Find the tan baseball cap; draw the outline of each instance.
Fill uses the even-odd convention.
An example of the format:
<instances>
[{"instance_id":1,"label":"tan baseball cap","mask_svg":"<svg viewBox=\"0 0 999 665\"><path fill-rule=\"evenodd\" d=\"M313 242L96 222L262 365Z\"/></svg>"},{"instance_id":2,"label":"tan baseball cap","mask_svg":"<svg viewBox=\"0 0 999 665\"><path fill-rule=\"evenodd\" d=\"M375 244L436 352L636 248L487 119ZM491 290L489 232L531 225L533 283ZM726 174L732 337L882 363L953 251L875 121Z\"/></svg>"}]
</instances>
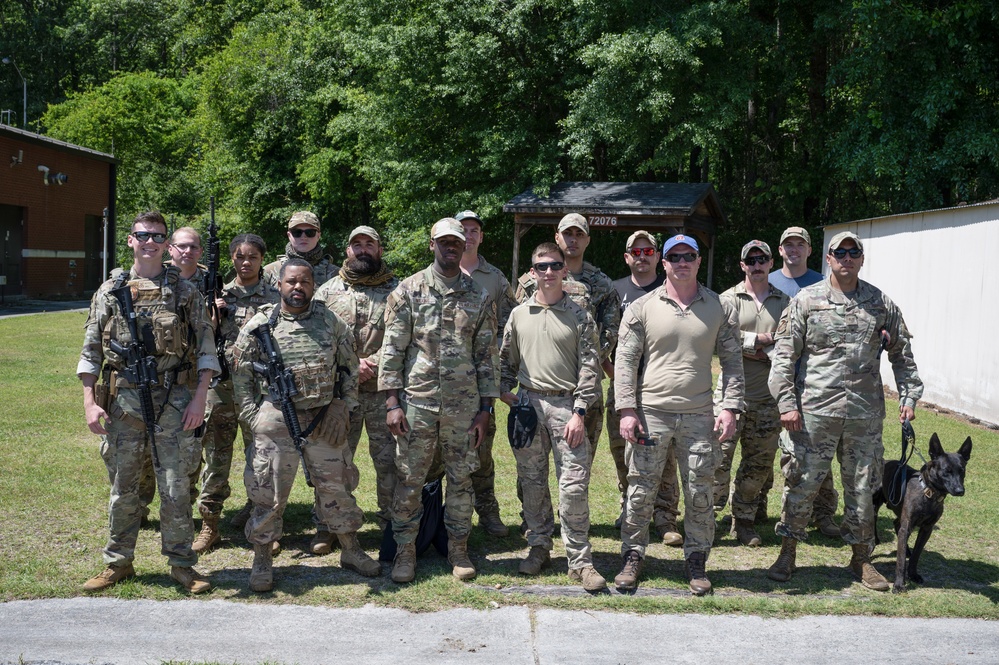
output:
<instances>
[{"instance_id":1,"label":"tan baseball cap","mask_svg":"<svg viewBox=\"0 0 999 665\"><path fill-rule=\"evenodd\" d=\"M626 250L630 250L635 242L639 239L644 239L651 243L653 248L657 248L658 245L654 237L648 232L643 230L639 230L630 235L626 243Z\"/></svg>"},{"instance_id":2,"label":"tan baseball cap","mask_svg":"<svg viewBox=\"0 0 999 665\"><path fill-rule=\"evenodd\" d=\"M794 226L785 229L781 236L779 244L783 244L785 240L791 237L798 237L802 239L810 246L812 245L809 234L803 227Z\"/></svg>"},{"instance_id":3,"label":"tan baseball cap","mask_svg":"<svg viewBox=\"0 0 999 665\"><path fill-rule=\"evenodd\" d=\"M754 239L744 245L741 251L741 259L745 260L752 249L758 249L764 253L768 258L772 258L772 253L768 244L762 241Z\"/></svg>"},{"instance_id":4,"label":"tan baseball cap","mask_svg":"<svg viewBox=\"0 0 999 665\"><path fill-rule=\"evenodd\" d=\"M357 227L352 230L348 238L348 245L357 235L365 235L380 243L380 236L376 230L369 226L362 225Z\"/></svg>"},{"instance_id":5,"label":"tan baseball cap","mask_svg":"<svg viewBox=\"0 0 999 665\"><path fill-rule=\"evenodd\" d=\"M466 239L462 225L454 218L447 217L441 219L434 224L431 231L431 237L435 240L445 236L456 236L465 242Z\"/></svg>"},{"instance_id":6,"label":"tan baseball cap","mask_svg":"<svg viewBox=\"0 0 999 665\"><path fill-rule=\"evenodd\" d=\"M578 213L569 213L560 220L557 230L560 233L571 227L576 227L580 229L589 236L589 228L588 223L585 217Z\"/></svg>"},{"instance_id":7,"label":"tan baseball cap","mask_svg":"<svg viewBox=\"0 0 999 665\"><path fill-rule=\"evenodd\" d=\"M306 225L311 226L317 229L321 229L320 220L315 214L309 211L298 211L292 215L288 223L288 230L300 225Z\"/></svg>"},{"instance_id":8,"label":"tan baseball cap","mask_svg":"<svg viewBox=\"0 0 999 665\"><path fill-rule=\"evenodd\" d=\"M835 235L831 240L829 246L829 251L838 249L845 240L850 239L854 241L857 247L863 251L864 248L861 239L854 233L847 231Z\"/></svg>"}]
</instances>

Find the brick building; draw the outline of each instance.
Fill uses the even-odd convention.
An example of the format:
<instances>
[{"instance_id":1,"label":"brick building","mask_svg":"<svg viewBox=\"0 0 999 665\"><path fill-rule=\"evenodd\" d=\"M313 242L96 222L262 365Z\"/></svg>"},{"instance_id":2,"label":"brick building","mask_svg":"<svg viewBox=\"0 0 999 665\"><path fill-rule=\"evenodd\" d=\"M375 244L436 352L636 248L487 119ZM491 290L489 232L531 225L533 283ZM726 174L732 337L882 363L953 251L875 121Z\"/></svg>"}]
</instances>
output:
<instances>
[{"instance_id":1,"label":"brick building","mask_svg":"<svg viewBox=\"0 0 999 665\"><path fill-rule=\"evenodd\" d=\"M116 160L113 156L0 124L0 276L5 296L22 296L32 298L51 298L90 295L105 278L104 256L111 257L107 269L113 268L115 239Z\"/></svg>"}]
</instances>

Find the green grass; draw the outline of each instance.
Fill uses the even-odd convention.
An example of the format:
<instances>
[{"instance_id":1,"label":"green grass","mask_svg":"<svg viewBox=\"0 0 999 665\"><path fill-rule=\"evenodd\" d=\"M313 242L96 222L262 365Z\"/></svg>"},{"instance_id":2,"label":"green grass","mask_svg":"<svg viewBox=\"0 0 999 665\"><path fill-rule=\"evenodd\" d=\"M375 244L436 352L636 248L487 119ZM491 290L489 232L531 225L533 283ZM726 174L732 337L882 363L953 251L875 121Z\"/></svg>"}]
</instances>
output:
<instances>
[{"instance_id":1,"label":"green grass","mask_svg":"<svg viewBox=\"0 0 999 665\"><path fill-rule=\"evenodd\" d=\"M945 512L920 564L927 583L899 596L868 591L854 582L845 567L850 557L849 547L816 533L798 549L798 571L787 585L770 582L764 573L779 551L772 518L761 530L765 546L753 549L741 547L721 527L707 567L717 594L696 600L686 593L681 550L651 545L640 588L659 592L655 596L587 595L576 593L565 574L565 553L557 540L552 571L531 581L517 576L517 564L528 548L518 532L498 541L475 529L469 544L480 573L474 585L453 581L445 561L434 553L421 559L414 584L394 585L386 574L371 581L339 569L337 553L322 558L304 554L313 531L309 516L311 495L301 478L296 485L286 515L285 549L276 560L276 591L262 595L250 593L246 586L252 554L240 532L224 524L224 545L203 556L198 566L217 586L208 598L255 602L355 607L370 603L419 611L512 604L556 608L645 612L731 612L773 616L816 614L977 617L999 619L999 481L986 471L999 465L999 433L923 409L915 422L919 447L925 456L929 434L938 432L947 450L954 451L969 434L976 442L968 473L966 497L948 499ZM99 438L87 432L82 413L82 392L75 371L86 316L82 313L60 313L0 320L0 577L0 600L81 596L80 584L102 568L101 552L107 533L108 476L98 453ZM591 485L592 536L596 567L610 580L620 567L619 533L612 527L619 509L613 464L605 438L600 442ZM156 530L142 530L136 554L137 577L108 591L107 597L175 600L185 596L169 578ZM501 404L498 415L501 426L495 448L498 494L504 520L513 527L519 523L513 458L502 429L507 413ZM357 498L368 520L360 535L362 544L374 554L381 540L374 522L373 472L364 440L356 458L362 474ZM882 511L878 529L885 543L876 550L875 563L886 576L894 576L894 539L887 511ZM246 494L241 482L242 452L236 452L233 495L227 503L226 519L243 504ZM886 456L898 457L900 428L889 418L885 428ZM528 584L563 586L565 594L541 594L510 591ZM770 496L771 516L779 509L779 491Z\"/></svg>"}]
</instances>

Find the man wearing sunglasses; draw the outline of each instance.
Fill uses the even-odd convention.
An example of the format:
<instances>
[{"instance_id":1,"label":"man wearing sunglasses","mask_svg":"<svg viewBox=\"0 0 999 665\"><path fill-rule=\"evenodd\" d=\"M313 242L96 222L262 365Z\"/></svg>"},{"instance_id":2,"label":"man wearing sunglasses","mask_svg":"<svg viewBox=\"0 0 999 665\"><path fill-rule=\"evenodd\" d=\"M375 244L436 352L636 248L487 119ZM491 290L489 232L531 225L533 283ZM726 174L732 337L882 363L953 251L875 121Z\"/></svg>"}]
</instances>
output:
<instances>
[{"instance_id":1,"label":"man wearing sunglasses","mask_svg":"<svg viewBox=\"0 0 999 665\"><path fill-rule=\"evenodd\" d=\"M626 242L625 261L631 274L612 283L620 298L620 310L622 315L633 302L662 285L666 275L658 273L659 255L655 238L645 230L633 232ZM683 539L677 528L679 492L675 454L671 451L664 466L662 486L656 496L653 523L660 537L665 545L676 547L683 545ZM626 441L620 434L620 418L615 405L613 381L608 389L606 420L610 451L616 467L622 507L621 516L615 521L615 527L620 528L624 515L624 510L627 493L627 478L628 468L625 459Z\"/></svg>"},{"instance_id":2,"label":"man wearing sunglasses","mask_svg":"<svg viewBox=\"0 0 999 665\"><path fill-rule=\"evenodd\" d=\"M822 274L807 267L807 260L812 250L810 236L807 230L801 227L794 226L786 228L781 236L779 250L783 264L781 268L770 273L769 282L792 299L802 288L821 282L823 278ZM823 483L814 502L812 522L824 536L838 538L841 530L834 520L839 500L831 473ZM773 474L772 469L762 489L756 520L759 524L767 519L767 497L773 485ZM790 440L786 430L782 430L779 435L779 446L782 451L790 449ZM781 456L782 467L789 458L786 453Z\"/></svg>"},{"instance_id":3,"label":"man wearing sunglasses","mask_svg":"<svg viewBox=\"0 0 999 665\"><path fill-rule=\"evenodd\" d=\"M715 526L712 498L713 476L719 453L719 442L731 438L735 431L736 416L744 407L742 353L737 314L731 306L696 281L701 260L696 239L679 234L664 242L663 253L666 278L664 285L633 303L623 315L615 366L615 387L621 436L627 440L626 457L629 465L627 507L621 529L623 566L614 583L621 590L635 590L648 544L648 530L667 457L674 447L683 485L685 534L684 551L690 591L697 596L711 592L711 584L706 575L705 564L713 542ZM714 416L712 362L715 352L721 365L723 386L719 414Z\"/></svg>"},{"instance_id":4,"label":"man wearing sunglasses","mask_svg":"<svg viewBox=\"0 0 999 665\"><path fill-rule=\"evenodd\" d=\"M278 256L277 260L264 267L264 280L275 288L279 287L279 274L281 266L288 258L300 258L307 261L313 267L315 283L321 286L338 274L340 267L320 244L321 236L321 225L318 216L309 211L300 211L293 214L288 223L288 242L285 249L285 254Z\"/></svg>"},{"instance_id":5,"label":"man wearing sunglasses","mask_svg":"<svg viewBox=\"0 0 999 665\"><path fill-rule=\"evenodd\" d=\"M854 550L849 569L866 588L888 591L889 583L870 563L869 555L875 543L876 510L873 505L873 492L879 487L883 469L882 425L886 414L880 368L881 350L886 350L892 366L900 401L899 421L911 420L923 389L911 351L910 336L898 307L877 288L858 278L864 262L864 245L858 236L847 231L832 237L826 257L829 273L827 280L800 291L780 318L768 387L778 403L782 425L789 433L791 442L790 461L784 466L785 484L781 517L774 530L783 539L780 555L767 574L776 581L788 581L795 570L797 541L807 538L806 531L816 493L829 473L832 457L840 459L844 497L844 518L840 526L842 537Z\"/></svg>"},{"instance_id":6,"label":"man wearing sunglasses","mask_svg":"<svg viewBox=\"0 0 999 665\"><path fill-rule=\"evenodd\" d=\"M790 298L768 282L768 273L774 264L769 244L753 239L742 247L740 266L746 277L739 283L721 294L721 298L737 311L742 340L746 409L737 419L735 436L721 443L722 456L714 477L714 504L716 513L721 512L729 498L732 463L737 442L741 447L741 460L731 492L733 521L731 533L745 546L759 547L761 540L754 527L762 490L772 476L780 425L780 418L776 402L770 394L768 386L774 331ZM724 381L719 380L715 396L716 405L724 402Z\"/></svg>"},{"instance_id":7,"label":"man wearing sunglasses","mask_svg":"<svg viewBox=\"0 0 999 665\"><path fill-rule=\"evenodd\" d=\"M129 270L114 270L111 279L103 283L93 297L77 373L83 382L86 422L91 432L102 436L101 452L111 481L110 536L103 555L107 568L84 585L84 591L100 591L134 575L133 558L142 516L139 481L146 458L152 457L161 500L160 515L162 550L169 560L171 577L193 594L208 591L212 585L193 568L199 557L192 549L194 535L189 478L200 456L200 445L193 432L204 422L210 379L220 371L212 330L203 299L195 286L182 278L176 268L161 263L167 243L166 223L159 212L147 212L136 216L127 240L135 261ZM130 292L144 356L154 361L155 383L151 390L152 413L144 416L135 363L112 349L127 347L133 342L119 299L111 291L122 288ZM147 432L154 427L154 443ZM155 420L149 424L144 418L149 415Z\"/></svg>"},{"instance_id":8,"label":"man wearing sunglasses","mask_svg":"<svg viewBox=\"0 0 999 665\"><path fill-rule=\"evenodd\" d=\"M557 245L549 242L538 246L532 254L532 274L539 287L526 303L515 308L504 331L501 353L501 397L510 407L527 398L535 410L539 425L536 440L514 450L530 551L518 568L522 575L538 575L542 568L550 564L554 518L549 486L549 456L553 457L558 485L561 532L567 555L569 577L590 592L605 590L607 581L594 569L589 538L590 515L588 497L590 462L583 415L597 396L602 373L598 361L596 325L589 313L570 299L562 290L565 271L564 253ZM519 396L512 393L519 385Z\"/></svg>"}]
</instances>

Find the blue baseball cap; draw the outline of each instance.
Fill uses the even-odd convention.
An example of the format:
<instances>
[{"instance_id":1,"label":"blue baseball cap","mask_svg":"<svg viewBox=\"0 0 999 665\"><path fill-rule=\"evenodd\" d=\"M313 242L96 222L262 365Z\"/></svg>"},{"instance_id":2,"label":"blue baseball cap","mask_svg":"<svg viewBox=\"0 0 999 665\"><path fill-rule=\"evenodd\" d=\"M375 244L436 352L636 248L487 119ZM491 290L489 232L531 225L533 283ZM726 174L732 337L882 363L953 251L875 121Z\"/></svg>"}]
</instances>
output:
<instances>
[{"instance_id":1,"label":"blue baseball cap","mask_svg":"<svg viewBox=\"0 0 999 665\"><path fill-rule=\"evenodd\" d=\"M681 244L685 244L691 247L694 251L699 253L699 248L697 242L692 236L680 234L667 239L663 245L662 254L664 256L674 247Z\"/></svg>"}]
</instances>

